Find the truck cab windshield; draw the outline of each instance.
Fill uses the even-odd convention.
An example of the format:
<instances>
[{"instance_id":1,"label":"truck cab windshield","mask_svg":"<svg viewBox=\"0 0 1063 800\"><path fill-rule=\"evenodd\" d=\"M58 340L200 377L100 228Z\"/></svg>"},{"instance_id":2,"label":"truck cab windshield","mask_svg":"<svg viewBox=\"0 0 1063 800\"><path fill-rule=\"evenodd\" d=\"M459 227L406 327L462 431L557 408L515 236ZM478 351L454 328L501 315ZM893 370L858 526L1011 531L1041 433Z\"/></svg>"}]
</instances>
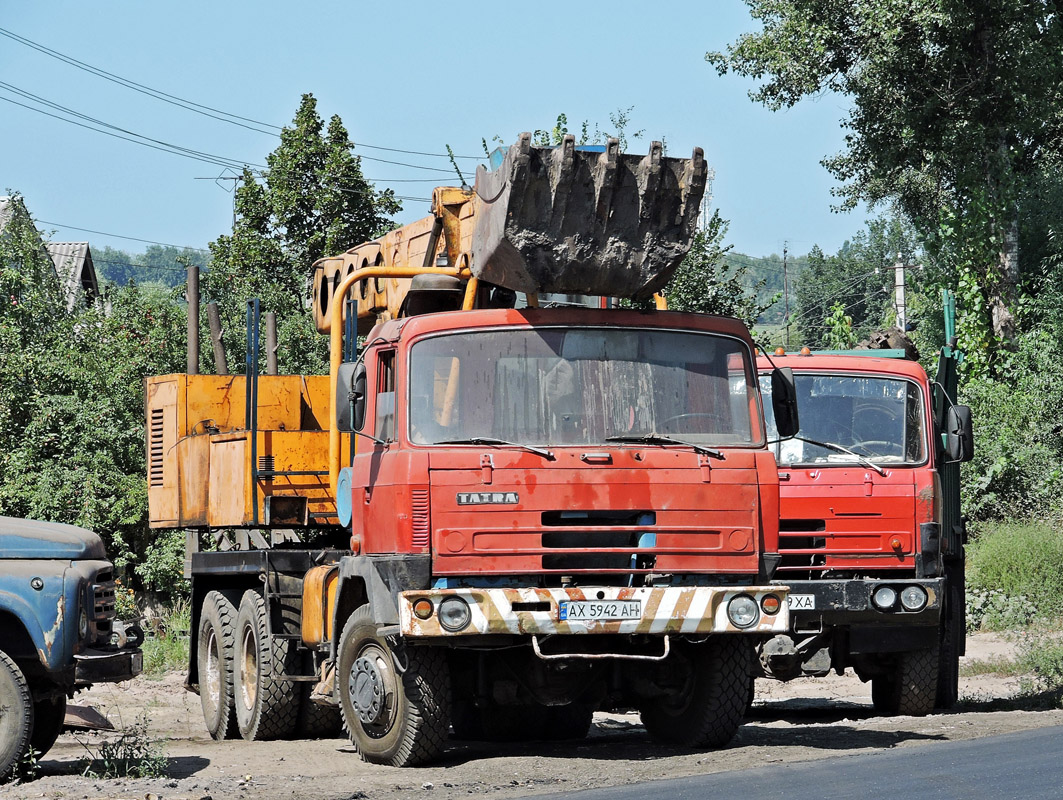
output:
<instances>
[{"instance_id":1,"label":"truck cab windshield","mask_svg":"<svg viewBox=\"0 0 1063 800\"><path fill-rule=\"evenodd\" d=\"M762 441L749 349L740 340L695 332L613 328L471 331L427 338L412 345L409 372L409 439L414 444L437 444L480 437L532 445L570 445L605 444L612 437L637 437L660 434L699 445L751 446Z\"/></svg>"},{"instance_id":2,"label":"truck cab windshield","mask_svg":"<svg viewBox=\"0 0 1063 800\"><path fill-rule=\"evenodd\" d=\"M780 465L849 463L859 463L865 459L876 464L922 463L926 458L926 431L922 397L919 387L910 380L830 374L799 374L795 376L801 427L796 438L779 441L771 410L771 380L764 374L759 380L765 399L765 413L768 435ZM825 447L820 443L833 445L851 452Z\"/></svg>"}]
</instances>

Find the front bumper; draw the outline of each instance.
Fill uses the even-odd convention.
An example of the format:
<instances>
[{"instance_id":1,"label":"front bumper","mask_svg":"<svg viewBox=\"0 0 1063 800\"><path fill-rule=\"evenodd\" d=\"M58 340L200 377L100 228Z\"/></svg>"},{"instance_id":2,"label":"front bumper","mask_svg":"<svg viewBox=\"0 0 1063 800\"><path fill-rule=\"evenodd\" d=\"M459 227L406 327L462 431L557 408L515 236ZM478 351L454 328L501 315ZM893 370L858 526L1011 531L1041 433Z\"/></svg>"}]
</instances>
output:
<instances>
[{"instance_id":1,"label":"front bumper","mask_svg":"<svg viewBox=\"0 0 1063 800\"><path fill-rule=\"evenodd\" d=\"M794 632L812 632L826 626L893 626L936 625L940 619L945 588L945 578L923 579L846 579L788 580L778 582L789 588L790 616ZM909 586L920 586L927 592L927 604L918 611L906 611L898 605L892 610L880 610L870 601L874 593L881 585L898 589Z\"/></svg>"},{"instance_id":2,"label":"front bumper","mask_svg":"<svg viewBox=\"0 0 1063 800\"><path fill-rule=\"evenodd\" d=\"M105 682L118 682L130 679L140 674L143 668L143 660L142 651L138 648L127 648L125 649L90 649L75 655L75 682L77 686L85 686L89 684Z\"/></svg>"},{"instance_id":3,"label":"front bumper","mask_svg":"<svg viewBox=\"0 0 1063 800\"><path fill-rule=\"evenodd\" d=\"M417 638L494 634L650 634L771 634L788 632L790 625L786 586L690 587L590 587L568 588L470 588L405 591L399 597L401 635ZM561 619L560 608L563 601L635 601L641 601L641 618L628 620L585 620ZM449 596L459 596L468 604L471 612L469 624L458 632L446 630L439 622L438 611L441 602ZM737 627L728 619L727 607L730 600L741 595L751 596L761 610L758 621L746 627ZM432 602L432 613L426 620L413 614L414 603L426 599ZM763 611L763 600L769 593L781 601L778 611L771 615Z\"/></svg>"}]
</instances>

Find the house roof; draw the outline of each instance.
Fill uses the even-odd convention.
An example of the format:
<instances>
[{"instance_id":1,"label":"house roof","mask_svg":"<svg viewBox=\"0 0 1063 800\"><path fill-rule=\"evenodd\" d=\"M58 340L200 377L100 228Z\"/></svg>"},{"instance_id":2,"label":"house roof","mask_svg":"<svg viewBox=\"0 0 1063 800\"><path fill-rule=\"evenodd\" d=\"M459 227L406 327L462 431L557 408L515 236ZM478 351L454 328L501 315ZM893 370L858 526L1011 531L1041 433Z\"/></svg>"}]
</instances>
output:
<instances>
[{"instance_id":1,"label":"house roof","mask_svg":"<svg viewBox=\"0 0 1063 800\"><path fill-rule=\"evenodd\" d=\"M92 258L89 242L48 242L45 246L54 264L67 306L72 309L82 294L90 300L99 296L98 282Z\"/></svg>"}]
</instances>

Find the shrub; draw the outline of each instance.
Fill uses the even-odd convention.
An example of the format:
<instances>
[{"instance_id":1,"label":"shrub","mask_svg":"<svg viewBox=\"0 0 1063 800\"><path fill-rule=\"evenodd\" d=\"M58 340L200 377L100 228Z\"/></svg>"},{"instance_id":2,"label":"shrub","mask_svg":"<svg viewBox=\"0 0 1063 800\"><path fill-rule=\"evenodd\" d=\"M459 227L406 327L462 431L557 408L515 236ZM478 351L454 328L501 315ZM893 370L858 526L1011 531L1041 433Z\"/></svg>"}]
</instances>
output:
<instances>
[{"instance_id":1,"label":"shrub","mask_svg":"<svg viewBox=\"0 0 1063 800\"><path fill-rule=\"evenodd\" d=\"M1024 628L1033 622L1037 614L1037 607L1024 596L1010 596L998 590L992 591L969 589L967 593L967 605L966 624L968 632L1013 630L1019 628Z\"/></svg>"},{"instance_id":2,"label":"shrub","mask_svg":"<svg viewBox=\"0 0 1063 800\"><path fill-rule=\"evenodd\" d=\"M173 607L151 621L148 635L143 644L143 670L145 675L157 677L167 672L186 668L189 656L189 633L191 614L189 603L184 599L176 601Z\"/></svg>"},{"instance_id":3,"label":"shrub","mask_svg":"<svg viewBox=\"0 0 1063 800\"><path fill-rule=\"evenodd\" d=\"M103 743L96 754L89 750L91 757L84 766L83 775L87 777L108 779L128 777L133 778L161 778L167 775L168 759L159 741L151 738L148 733L148 718L146 712L139 716L135 722L124 730L117 739Z\"/></svg>"},{"instance_id":4,"label":"shrub","mask_svg":"<svg viewBox=\"0 0 1063 800\"><path fill-rule=\"evenodd\" d=\"M1023 669L1033 674L1036 690L1053 693L1063 692L1063 642L1057 632L1039 632L1024 638L1020 645L1018 655L1018 660Z\"/></svg>"},{"instance_id":5,"label":"shrub","mask_svg":"<svg viewBox=\"0 0 1063 800\"><path fill-rule=\"evenodd\" d=\"M977 591L996 596L985 598L986 613L995 612L1005 613L1009 601L1016 604L1014 611L1019 617L1027 615L1024 606L1029 602L1041 615L1056 616L1063 614L1063 533L1057 525L1037 522L987 524L979 526L968 549L968 562L971 596L980 602Z\"/></svg>"}]
</instances>

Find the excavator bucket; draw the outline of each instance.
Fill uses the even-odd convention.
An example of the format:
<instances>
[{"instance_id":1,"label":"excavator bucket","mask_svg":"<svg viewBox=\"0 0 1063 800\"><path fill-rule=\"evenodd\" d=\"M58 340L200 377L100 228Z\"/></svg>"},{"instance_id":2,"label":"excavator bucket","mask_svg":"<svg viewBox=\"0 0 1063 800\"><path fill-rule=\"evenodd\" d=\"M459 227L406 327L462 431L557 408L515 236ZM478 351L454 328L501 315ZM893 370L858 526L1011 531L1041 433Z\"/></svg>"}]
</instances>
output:
<instances>
[{"instance_id":1,"label":"excavator bucket","mask_svg":"<svg viewBox=\"0 0 1063 800\"><path fill-rule=\"evenodd\" d=\"M481 166L476 173L476 217L473 231L471 269L476 278L526 293L564 293L644 298L663 288L690 247L709 172L701 148L695 148L691 159L664 157L660 142L652 142L648 156L620 154L618 141L610 138L603 152L579 150L570 134L555 148L532 147L530 134L524 133L506 154L501 167L491 172Z\"/></svg>"}]
</instances>

